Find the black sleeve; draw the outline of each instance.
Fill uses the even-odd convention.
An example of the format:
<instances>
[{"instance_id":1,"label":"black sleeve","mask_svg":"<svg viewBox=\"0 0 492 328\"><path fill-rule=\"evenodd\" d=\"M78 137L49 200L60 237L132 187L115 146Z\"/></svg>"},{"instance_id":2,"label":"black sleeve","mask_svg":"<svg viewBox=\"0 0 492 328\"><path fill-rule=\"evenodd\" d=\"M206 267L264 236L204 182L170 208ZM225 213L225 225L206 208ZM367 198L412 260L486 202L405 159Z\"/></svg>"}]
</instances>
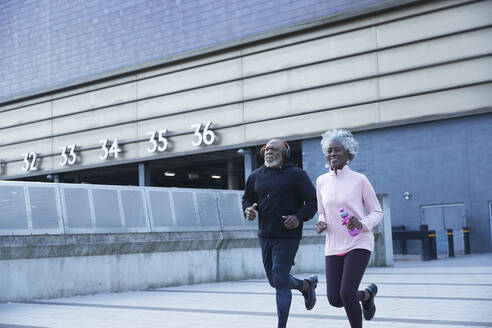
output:
<instances>
[{"instance_id":1,"label":"black sleeve","mask_svg":"<svg viewBox=\"0 0 492 328\"><path fill-rule=\"evenodd\" d=\"M301 169L298 179L298 191L300 196L304 202L304 205L297 211L296 215L298 219L303 221L307 221L313 218L317 211L317 202L316 191L311 181L305 171Z\"/></svg>"},{"instance_id":2,"label":"black sleeve","mask_svg":"<svg viewBox=\"0 0 492 328\"><path fill-rule=\"evenodd\" d=\"M243 211L248 207L252 205L253 203L258 202L257 200L255 191L254 174L250 174L250 175L247 180L244 191L242 203Z\"/></svg>"}]
</instances>

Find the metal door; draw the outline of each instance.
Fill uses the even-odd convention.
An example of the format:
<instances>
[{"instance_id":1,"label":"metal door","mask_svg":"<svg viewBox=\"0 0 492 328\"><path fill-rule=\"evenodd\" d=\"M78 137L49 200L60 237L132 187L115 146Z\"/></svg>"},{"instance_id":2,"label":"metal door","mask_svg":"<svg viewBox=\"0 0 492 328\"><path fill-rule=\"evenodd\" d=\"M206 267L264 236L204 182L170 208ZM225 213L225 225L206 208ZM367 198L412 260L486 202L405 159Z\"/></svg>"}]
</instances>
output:
<instances>
[{"instance_id":1,"label":"metal door","mask_svg":"<svg viewBox=\"0 0 492 328\"><path fill-rule=\"evenodd\" d=\"M448 254L448 248L447 229L453 229L454 237L454 248L456 254L464 253L464 246L461 228L466 225L465 218L465 209L464 204L440 204L436 205L427 205L421 207L421 223L429 226L429 230L435 230L437 235L436 237L437 249L438 254Z\"/></svg>"}]
</instances>

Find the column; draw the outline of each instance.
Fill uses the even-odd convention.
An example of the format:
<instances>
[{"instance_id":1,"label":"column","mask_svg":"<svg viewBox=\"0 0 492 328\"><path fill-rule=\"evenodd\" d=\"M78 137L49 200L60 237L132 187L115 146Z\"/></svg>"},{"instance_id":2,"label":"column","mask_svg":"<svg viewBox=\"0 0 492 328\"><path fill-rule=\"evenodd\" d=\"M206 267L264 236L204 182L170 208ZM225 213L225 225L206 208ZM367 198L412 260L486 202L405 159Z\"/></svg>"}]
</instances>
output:
<instances>
[{"instance_id":1,"label":"column","mask_svg":"<svg viewBox=\"0 0 492 328\"><path fill-rule=\"evenodd\" d=\"M139 186L149 186L151 185L150 180L150 169L148 164L146 163L139 163L138 166L139 182Z\"/></svg>"},{"instance_id":2,"label":"column","mask_svg":"<svg viewBox=\"0 0 492 328\"><path fill-rule=\"evenodd\" d=\"M256 169L256 155L257 154L252 151L252 148L244 149L243 150L244 160L244 164L245 184L247 180L247 179L252 172Z\"/></svg>"}]
</instances>

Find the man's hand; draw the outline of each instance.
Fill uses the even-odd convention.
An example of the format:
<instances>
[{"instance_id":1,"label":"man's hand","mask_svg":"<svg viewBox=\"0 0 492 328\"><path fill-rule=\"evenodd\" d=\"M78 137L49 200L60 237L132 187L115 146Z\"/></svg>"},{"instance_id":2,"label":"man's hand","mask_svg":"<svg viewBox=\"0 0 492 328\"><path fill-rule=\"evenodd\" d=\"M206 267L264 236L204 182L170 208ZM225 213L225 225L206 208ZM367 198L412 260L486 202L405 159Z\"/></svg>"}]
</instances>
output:
<instances>
[{"instance_id":1,"label":"man's hand","mask_svg":"<svg viewBox=\"0 0 492 328\"><path fill-rule=\"evenodd\" d=\"M322 232L327 229L327 224L323 221L318 221L316 225L316 231L318 234Z\"/></svg>"},{"instance_id":2,"label":"man's hand","mask_svg":"<svg viewBox=\"0 0 492 328\"><path fill-rule=\"evenodd\" d=\"M288 229L294 229L298 227L299 225L299 221L296 215L285 215L281 217L284 219L284 226Z\"/></svg>"},{"instance_id":3,"label":"man's hand","mask_svg":"<svg viewBox=\"0 0 492 328\"><path fill-rule=\"evenodd\" d=\"M364 229L363 228L363 226L359 219L353 216L350 216L348 220L348 222L347 226L348 230L352 230L356 228L357 228L360 230Z\"/></svg>"},{"instance_id":4,"label":"man's hand","mask_svg":"<svg viewBox=\"0 0 492 328\"><path fill-rule=\"evenodd\" d=\"M259 204L255 203L251 206L246 208L244 213L246 218L251 221L256 219L257 215L257 209L258 205Z\"/></svg>"}]
</instances>

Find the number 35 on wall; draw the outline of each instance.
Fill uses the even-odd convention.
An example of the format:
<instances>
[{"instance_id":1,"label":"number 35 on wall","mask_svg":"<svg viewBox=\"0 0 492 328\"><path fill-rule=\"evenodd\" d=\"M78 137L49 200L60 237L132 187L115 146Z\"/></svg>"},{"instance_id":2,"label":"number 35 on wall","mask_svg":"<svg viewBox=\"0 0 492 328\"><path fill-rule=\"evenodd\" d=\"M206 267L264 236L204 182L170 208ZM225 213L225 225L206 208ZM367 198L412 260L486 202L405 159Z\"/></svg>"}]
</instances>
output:
<instances>
[{"instance_id":1,"label":"number 35 on wall","mask_svg":"<svg viewBox=\"0 0 492 328\"><path fill-rule=\"evenodd\" d=\"M150 136L147 151L151 153L158 152L163 152L167 150L168 146L168 141L166 137L165 136L167 132L167 129L166 129L158 131L154 130L154 131L147 132L147 135Z\"/></svg>"}]
</instances>

